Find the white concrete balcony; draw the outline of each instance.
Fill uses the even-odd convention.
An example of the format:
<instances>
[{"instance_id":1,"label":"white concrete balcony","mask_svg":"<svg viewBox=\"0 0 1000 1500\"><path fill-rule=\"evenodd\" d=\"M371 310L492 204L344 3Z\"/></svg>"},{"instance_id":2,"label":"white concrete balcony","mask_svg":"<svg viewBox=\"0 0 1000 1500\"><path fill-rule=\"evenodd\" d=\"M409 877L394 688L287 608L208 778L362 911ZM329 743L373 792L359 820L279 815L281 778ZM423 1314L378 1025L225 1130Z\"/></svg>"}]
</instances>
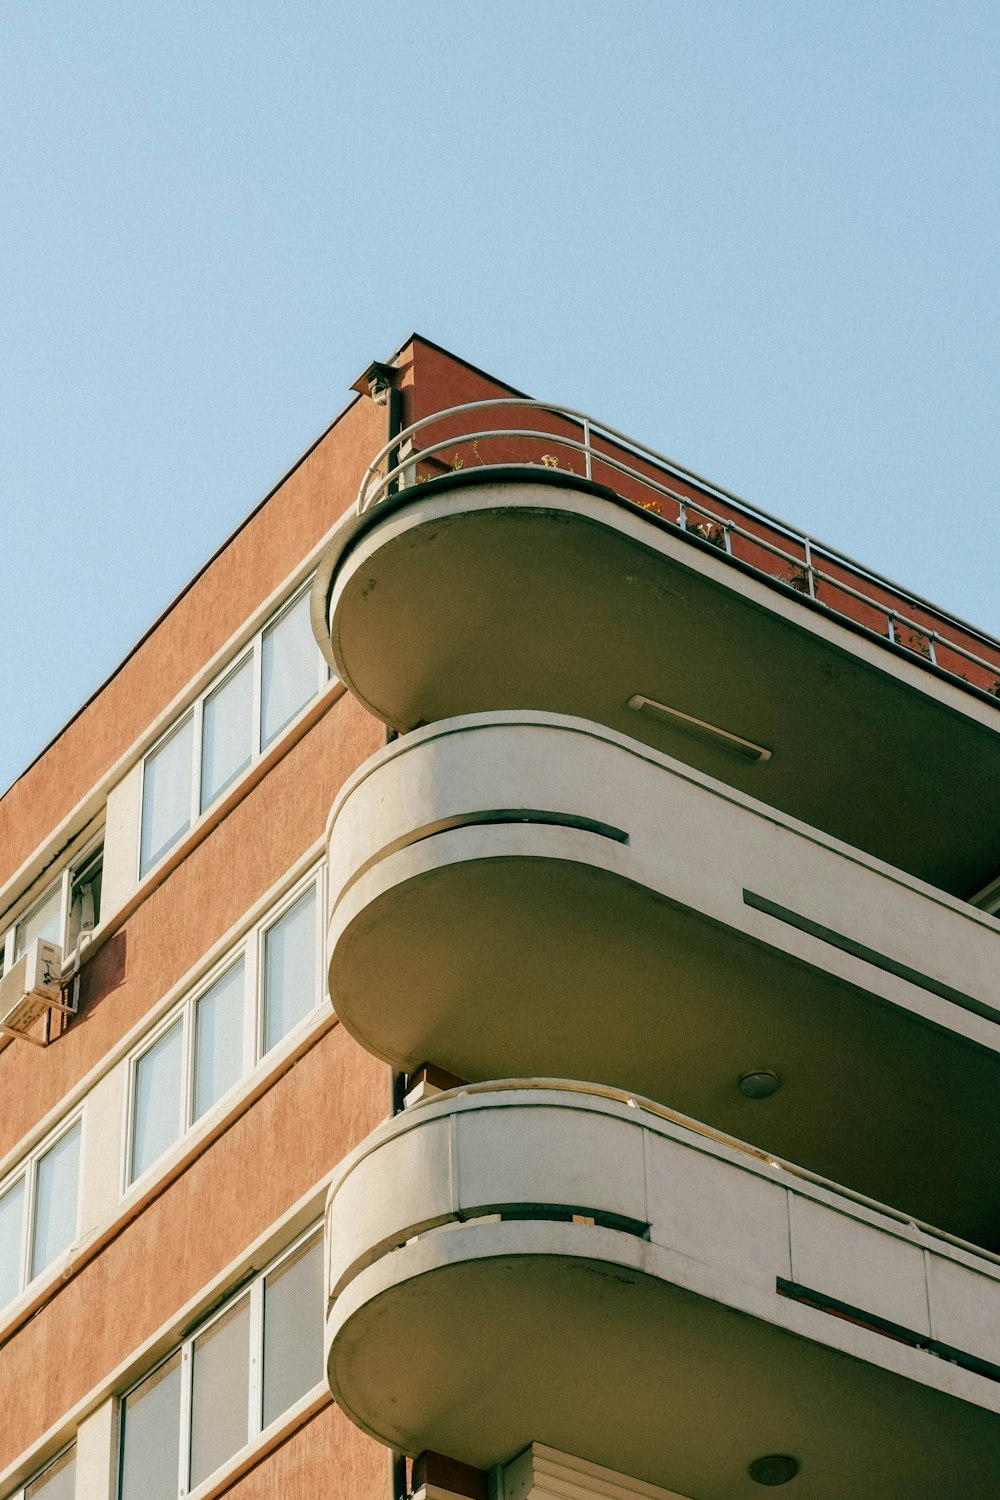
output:
<instances>
[{"instance_id":1,"label":"white concrete balcony","mask_svg":"<svg viewBox=\"0 0 1000 1500\"><path fill-rule=\"evenodd\" d=\"M469 712L534 709L578 715L629 734L954 894L966 897L987 887L1000 870L1000 801L988 791L1000 782L1000 703L988 695L986 658L962 656L929 626L898 625L890 586L836 561L811 571L736 524L696 522L709 507L667 501L662 487L644 492L592 455L605 486L555 469L473 467L407 488L345 518L316 580L313 617L318 639L352 693L400 731ZM794 544L805 558L820 555L800 538ZM634 500L662 505L662 516Z\"/></svg>"},{"instance_id":2,"label":"white concrete balcony","mask_svg":"<svg viewBox=\"0 0 1000 1500\"><path fill-rule=\"evenodd\" d=\"M1000 1244L1000 1131L1000 924L988 916L667 756L598 725L536 712L448 720L398 739L363 765L338 797L329 826L329 986L339 1018L366 1049L407 1072L428 1061L463 1079L532 1075L594 1078L642 1093L980 1244ZM747 1099L738 1084L752 1070L773 1070L780 1084L771 1098Z\"/></svg>"},{"instance_id":3,"label":"white concrete balcony","mask_svg":"<svg viewBox=\"0 0 1000 1500\"><path fill-rule=\"evenodd\" d=\"M390 1120L341 1165L327 1206L328 1374L333 1395L347 1414L377 1440L413 1454L428 1448L484 1469L509 1461L534 1441L698 1500L742 1500L753 1491L747 1467L762 1454L788 1454L799 1467L788 1493L809 1500L994 1500L1000 1489L1000 1263L920 1232L892 1215L779 1169L755 1152L682 1127L645 1102L574 1084L508 1083L456 1091Z\"/></svg>"}]
</instances>

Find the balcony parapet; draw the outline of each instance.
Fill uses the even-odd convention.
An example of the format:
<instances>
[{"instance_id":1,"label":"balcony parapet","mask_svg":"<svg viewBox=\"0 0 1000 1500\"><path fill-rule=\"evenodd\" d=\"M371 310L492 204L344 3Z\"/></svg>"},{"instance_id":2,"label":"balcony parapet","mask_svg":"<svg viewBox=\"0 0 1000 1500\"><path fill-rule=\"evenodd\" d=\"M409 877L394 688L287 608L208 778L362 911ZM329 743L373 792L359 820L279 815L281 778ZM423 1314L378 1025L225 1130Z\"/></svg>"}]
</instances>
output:
<instances>
[{"instance_id":1,"label":"balcony parapet","mask_svg":"<svg viewBox=\"0 0 1000 1500\"><path fill-rule=\"evenodd\" d=\"M421 460L413 455L387 485L380 480L360 513L346 516L316 576L312 622L321 646L355 697L398 730L470 712L527 708L576 714L639 738L958 895L985 891L998 873L1000 811L982 793L1000 777L1000 705L986 686L1000 681L1000 647L981 638L979 666L942 647L937 660L872 628L866 614L830 607L757 565L766 551L760 534L746 558L710 540L721 523L693 520L682 495L677 521L660 516L633 492L637 479L615 489L593 453L589 475L507 459L527 439L520 429L497 438L496 461L421 481ZM906 633L932 645L936 629L926 622Z\"/></svg>"},{"instance_id":2,"label":"balcony parapet","mask_svg":"<svg viewBox=\"0 0 1000 1500\"><path fill-rule=\"evenodd\" d=\"M464 717L415 731L372 757L341 790L329 824L329 991L341 1020L364 1047L406 1072L429 1060L460 1078L536 1075L598 1077L656 1098L980 1243L1000 1242L1000 1146L993 1123L1000 1078L1000 930L995 919L636 741L584 720L527 712ZM764 1102L746 1099L737 1086L741 1073L773 1068L781 1086Z\"/></svg>"},{"instance_id":3,"label":"balcony parapet","mask_svg":"<svg viewBox=\"0 0 1000 1500\"><path fill-rule=\"evenodd\" d=\"M334 1396L356 1423L381 1441L413 1453L428 1447L485 1469L538 1440L651 1483L723 1500L739 1494L749 1462L762 1451L795 1456L814 1500L866 1494L884 1500L949 1495L994 1496L1000 1472L1000 1265L786 1169L752 1149L686 1128L650 1102L585 1085L518 1081L452 1092L386 1123L341 1165L327 1207L328 1372Z\"/></svg>"}]
</instances>

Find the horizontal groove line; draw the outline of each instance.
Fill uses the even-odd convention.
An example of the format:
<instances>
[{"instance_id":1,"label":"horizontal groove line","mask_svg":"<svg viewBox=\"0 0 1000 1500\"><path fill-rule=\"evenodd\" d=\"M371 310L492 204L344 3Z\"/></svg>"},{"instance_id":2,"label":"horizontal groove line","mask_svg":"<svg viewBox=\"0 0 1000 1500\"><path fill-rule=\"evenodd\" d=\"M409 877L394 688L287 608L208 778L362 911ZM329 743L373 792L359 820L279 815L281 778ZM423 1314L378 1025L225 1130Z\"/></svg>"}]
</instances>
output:
<instances>
[{"instance_id":1,"label":"horizontal groove line","mask_svg":"<svg viewBox=\"0 0 1000 1500\"><path fill-rule=\"evenodd\" d=\"M743 899L745 904L833 946L882 970L928 991L968 1011L994 1021L1000 1020L1000 1013L996 1008L888 956L822 925L749 890L744 888Z\"/></svg>"},{"instance_id":2,"label":"horizontal groove line","mask_svg":"<svg viewBox=\"0 0 1000 1500\"><path fill-rule=\"evenodd\" d=\"M994 1381L1000 1382L1000 1366L887 1319L779 1276L776 1280L776 1292L781 1296L875 1332L892 1340L933 1355L947 1362Z\"/></svg>"},{"instance_id":3,"label":"horizontal groove line","mask_svg":"<svg viewBox=\"0 0 1000 1500\"><path fill-rule=\"evenodd\" d=\"M378 864L406 849L445 833L476 826L540 826L563 827L592 834L626 846L630 841L629 833L615 826L583 816L544 810L499 808L454 815L416 828L392 841L358 866L342 884L332 904L333 911L356 883Z\"/></svg>"},{"instance_id":4,"label":"horizontal groove line","mask_svg":"<svg viewBox=\"0 0 1000 1500\"><path fill-rule=\"evenodd\" d=\"M398 847L405 847L442 833L469 826L504 825L541 825L565 827L592 833L615 842L629 844L629 833L617 827L582 815L558 813L544 810L500 808L455 816L436 822L432 828L416 831Z\"/></svg>"}]
</instances>

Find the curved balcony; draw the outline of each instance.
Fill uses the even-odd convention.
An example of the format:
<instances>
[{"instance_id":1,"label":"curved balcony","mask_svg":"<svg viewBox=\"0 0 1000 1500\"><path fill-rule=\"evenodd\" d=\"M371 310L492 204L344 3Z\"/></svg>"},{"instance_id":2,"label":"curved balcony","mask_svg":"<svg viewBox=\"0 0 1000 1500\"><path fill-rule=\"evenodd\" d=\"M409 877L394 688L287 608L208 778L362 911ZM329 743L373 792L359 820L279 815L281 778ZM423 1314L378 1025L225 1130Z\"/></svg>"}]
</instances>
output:
<instances>
[{"instance_id":1,"label":"curved balcony","mask_svg":"<svg viewBox=\"0 0 1000 1500\"><path fill-rule=\"evenodd\" d=\"M403 459L385 478L370 469L356 510L345 518L319 570L312 607L317 638L353 694L400 731L469 712L530 708L583 716L638 738L961 897L988 887L1000 863L1000 801L985 794L1000 778L999 644L722 491L610 433L599 440L588 420L526 402L485 403L514 411L438 413L394 440Z\"/></svg>"},{"instance_id":2,"label":"curved balcony","mask_svg":"<svg viewBox=\"0 0 1000 1500\"><path fill-rule=\"evenodd\" d=\"M979 1243L1000 1243L1000 1136L994 1127L1000 1075L1000 932L994 920L674 760L593 723L525 712L445 721L399 739L365 763L341 792L329 824L329 986L339 1018L365 1048L407 1072L429 1061L462 1079L535 1075L597 1078L641 1092ZM753 1069L773 1069L780 1086L770 1099L747 1099L738 1081Z\"/></svg>"},{"instance_id":3,"label":"curved balcony","mask_svg":"<svg viewBox=\"0 0 1000 1500\"><path fill-rule=\"evenodd\" d=\"M581 1085L515 1083L452 1093L387 1122L337 1171L327 1208L328 1376L336 1401L364 1431L403 1451L435 1450L485 1470L537 1442L700 1500L735 1500L748 1494L747 1467L760 1454L784 1452L800 1465L794 1492L812 1500L865 1496L886 1500L994 1500L1000 1480L1000 1263L936 1241L896 1218L778 1169L755 1152L684 1130L642 1100L606 1097Z\"/></svg>"}]
</instances>

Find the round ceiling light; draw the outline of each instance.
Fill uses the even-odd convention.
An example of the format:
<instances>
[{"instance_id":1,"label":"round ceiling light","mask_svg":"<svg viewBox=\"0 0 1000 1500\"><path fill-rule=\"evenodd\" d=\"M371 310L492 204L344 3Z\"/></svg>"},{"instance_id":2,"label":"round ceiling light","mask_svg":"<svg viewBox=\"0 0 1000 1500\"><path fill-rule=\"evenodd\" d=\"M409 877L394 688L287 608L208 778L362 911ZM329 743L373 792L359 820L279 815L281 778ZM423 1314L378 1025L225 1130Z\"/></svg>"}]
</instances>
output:
<instances>
[{"instance_id":1,"label":"round ceiling light","mask_svg":"<svg viewBox=\"0 0 1000 1500\"><path fill-rule=\"evenodd\" d=\"M753 1069L741 1074L738 1081L738 1086L742 1094L749 1099L758 1100L769 1098L776 1092L779 1087L780 1081L777 1074L769 1069Z\"/></svg>"},{"instance_id":2,"label":"round ceiling light","mask_svg":"<svg viewBox=\"0 0 1000 1500\"><path fill-rule=\"evenodd\" d=\"M766 1486L780 1486L795 1478L799 1471L799 1465L796 1459L787 1455L773 1454L758 1458L749 1465L748 1474L756 1483Z\"/></svg>"}]
</instances>

